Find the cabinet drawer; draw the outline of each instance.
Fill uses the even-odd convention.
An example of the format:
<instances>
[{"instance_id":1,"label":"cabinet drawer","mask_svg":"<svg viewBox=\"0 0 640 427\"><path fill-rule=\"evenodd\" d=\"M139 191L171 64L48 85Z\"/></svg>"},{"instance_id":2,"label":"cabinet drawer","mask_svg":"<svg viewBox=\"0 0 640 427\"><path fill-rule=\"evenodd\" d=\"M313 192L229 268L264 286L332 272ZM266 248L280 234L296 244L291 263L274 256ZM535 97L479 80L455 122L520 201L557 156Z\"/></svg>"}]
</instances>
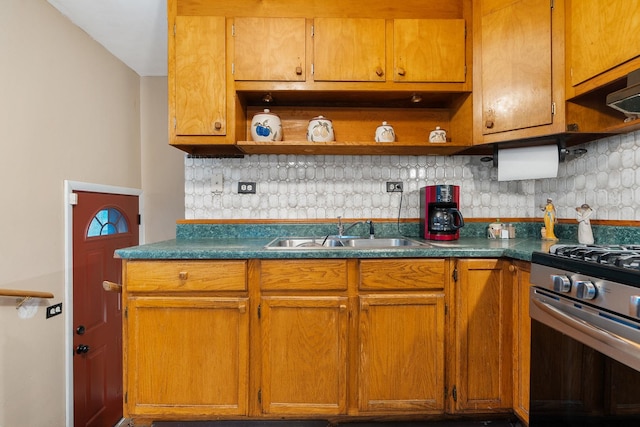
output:
<instances>
[{"instance_id":1,"label":"cabinet drawer","mask_svg":"<svg viewBox=\"0 0 640 427\"><path fill-rule=\"evenodd\" d=\"M262 290L347 290L347 261L342 259L340 260L262 260L261 267L260 281Z\"/></svg>"},{"instance_id":2,"label":"cabinet drawer","mask_svg":"<svg viewBox=\"0 0 640 427\"><path fill-rule=\"evenodd\" d=\"M367 290L394 290L403 289L407 290L430 289L443 289L445 285L446 275L446 261L443 259L400 259L392 260L373 259L369 260L360 260L359 265L360 289Z\"/></svg>"},{"instance_id":3,"label":"cabinet drawer","mask_svg":"<svg viewBox=\"0 0 640 427\"><path fill-rule=\"evenodd\" d=\"M126 286L129 291L242 291L247 290L247 261L242 260L232 261L128 261L126 269Z\"/></svg>"}]
</instances>

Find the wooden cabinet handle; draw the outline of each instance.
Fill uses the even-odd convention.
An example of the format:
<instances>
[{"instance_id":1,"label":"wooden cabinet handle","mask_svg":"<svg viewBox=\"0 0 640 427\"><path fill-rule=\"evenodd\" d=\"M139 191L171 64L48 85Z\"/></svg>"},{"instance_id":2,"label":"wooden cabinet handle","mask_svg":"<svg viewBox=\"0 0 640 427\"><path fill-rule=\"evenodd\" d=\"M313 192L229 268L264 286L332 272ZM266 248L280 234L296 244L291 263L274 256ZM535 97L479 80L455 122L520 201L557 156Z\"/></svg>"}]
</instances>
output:
<instances>
[{"instance_id":1,"label":"wooden cabinet handle","mask_svg":"<svg viewBox=\"0 0 640 427\"><path fill-rule=\"evenodd\" d=\"M215 131L216 130L221 130L222 128L222 123L218 121L217 120L214 124Z\"/></svg>"},{"instance_id":2,"label":"wooden cabinet handle","mask_svg":"<svg viewBox=\"0 0 640 427\"><path fill-rule=\"evenodd\" d=\"M301 66L297 66L295 71L296 73L296 75L302 75L302 73L303 71Z\"/></svg>"},{"instance_id":3,"label":"wooden cabinet handle","mask_svg":"<svg viewBox=\"0 0 640 427\"><path fill-rule=\"evenodd\" d=\"M376 70L376 74L380 77L382 77L384 75L384 71L381 67L377 67Z\"/></svg>"},{"instance_id":4,"label":"wooden cabinet handle","mask_svg":"<svg viewBox=\"0 0 640 427\"><path fill-rule=\"evenodd\" d=\"M514 265L509 265L509 267L508 268L510 272L516 272L516 269Z\"/></svg>"},{"instance_id":5,"label":"wooden cabinet handle","mask_svg":"<svg viewBox=\"0 0 640 427\"><path fill-rule=\"evenodd\" d=\"M184 271L180 272L179 272L178 276L180 280L187 280L188 278L188 272Z\"/></svg>"},{"instance_id":6,"label":"wooden cabinet handle","mask_svg":"<svg viewBox=\"0 0 640 427\"><path fill-rule=\"evenodd\" d=\"M487 120L485 123L485 127L489 129L493 128L494 126L494 122L491 120Z\"/></svg>"},{"instance_id":7,"label":"wooden cabinet handle","mask_svg":"<svg viewBox=\"0 0 640 427\"><path fill-rule=\"evenodd\" d=\"M244 314L246 311L246 304L240 304L238 308L240 313Z\"/></svg>"},{"instance_id":8,"label":"wooden cabinet handle","mask_svg":"<svg viewBox=\"0 0 640 427\"><path fill-rule=\"evenodd\" d=\"M406 72L404 68L400 67L399 67L397 71L399 76L405 76Z\"/></svg>"},{"instance_id":9,"label":"wooden cabinet handle","mask_svg":"<svg viewBox=\"0 0 640 427\"><path fill-rule=\"evenodd\" d=\"M341 312L345 312L347 307L345 306L347 305L341 304L339 307L339 311Z\"/></svg>"}]
</instances>

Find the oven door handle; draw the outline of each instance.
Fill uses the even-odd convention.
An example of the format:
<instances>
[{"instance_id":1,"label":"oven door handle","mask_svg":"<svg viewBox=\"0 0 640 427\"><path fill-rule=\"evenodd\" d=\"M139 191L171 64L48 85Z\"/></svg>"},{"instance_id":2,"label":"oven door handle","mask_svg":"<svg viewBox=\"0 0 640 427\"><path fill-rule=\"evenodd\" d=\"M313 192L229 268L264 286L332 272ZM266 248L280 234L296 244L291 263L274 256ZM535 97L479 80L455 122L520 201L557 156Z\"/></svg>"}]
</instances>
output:
<instances>
[{"instance_id":1,"label":"oven door handle","mask_svg":"<svg viewBox=\"0 0 640 427\"><path fill-rule=\"evenodd\" d=\"M597 340L613 348L623 351L627 353L631 351L636 352L640 351L640 346L634 342L589 323L564 312L555 307L536 298L532 298L532 302L540 309L558 320L568 324L576 329Z\"/></svg>"}]
</instances>

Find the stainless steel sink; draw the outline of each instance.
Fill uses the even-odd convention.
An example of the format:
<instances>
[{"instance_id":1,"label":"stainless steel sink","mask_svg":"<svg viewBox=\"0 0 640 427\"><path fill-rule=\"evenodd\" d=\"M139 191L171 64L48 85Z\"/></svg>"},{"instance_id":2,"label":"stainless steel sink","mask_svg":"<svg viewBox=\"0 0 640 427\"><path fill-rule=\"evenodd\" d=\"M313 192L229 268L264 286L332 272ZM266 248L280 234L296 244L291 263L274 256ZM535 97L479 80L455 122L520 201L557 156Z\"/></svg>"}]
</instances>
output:
<instances>
[{"instance_id":1,"label":"stainless steel sink","mask_svg":"<svg viewBox=\"0 0 640 427\"><path fill-rule=\"evenodd\" d=\"M269 249L294 249L299 248L310 249L319 248L317 249L326 248L342 247L344 246L342 241L338 239L321 237L297 237L293 238L277 238L270 242L265 247Z\"/></svg>"},{"instance_id":2,"label":"stainless steel sink","mask_svg":"<svg viewBox=\"0 0 640 427\"><path fill-rule=\"evenodd\" d=\"M429 247L429 243L424 243L406 238L376 238L372 239L368 238L328 236L329 237L280 237L275 239L266 245L265 248L270 249L352 249L358 248L363 249L370 249L408 247Z\"/></svg>"},{"instance_id":3,"label":"stainless steel sink","mask_svg":"<svg viewBox=\"0 0 640 427\"><path fill-rule=\"evenodd\" d=\"M360 238L356 239L348 239L344 241L344 245L348 247L365 248L384 248L391 247L428 246L428 244L404 238L376 238L372 239L366 238Z\"/></svg>"}]
</instances>

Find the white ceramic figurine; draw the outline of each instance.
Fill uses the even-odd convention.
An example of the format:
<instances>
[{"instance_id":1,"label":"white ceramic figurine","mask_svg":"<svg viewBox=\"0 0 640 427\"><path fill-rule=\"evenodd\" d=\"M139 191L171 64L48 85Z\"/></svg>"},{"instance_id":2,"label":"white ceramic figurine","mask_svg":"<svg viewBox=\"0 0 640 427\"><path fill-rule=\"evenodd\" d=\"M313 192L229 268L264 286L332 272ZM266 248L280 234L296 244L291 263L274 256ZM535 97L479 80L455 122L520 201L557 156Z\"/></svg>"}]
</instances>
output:
<instances>
[{"instance_id":1,"label":"white ceramic figurine","mask_svg":"<svg viewBox=\"0 0 640 427\"><path fill-rule=\"evenodd\" d=\"M578 240L580 244L594 244L594 238L590 222L590 218L594 211L590 207L589 205L585 203L579 207L576 207L578 224Z\"/></svg>"}]
</instances>

